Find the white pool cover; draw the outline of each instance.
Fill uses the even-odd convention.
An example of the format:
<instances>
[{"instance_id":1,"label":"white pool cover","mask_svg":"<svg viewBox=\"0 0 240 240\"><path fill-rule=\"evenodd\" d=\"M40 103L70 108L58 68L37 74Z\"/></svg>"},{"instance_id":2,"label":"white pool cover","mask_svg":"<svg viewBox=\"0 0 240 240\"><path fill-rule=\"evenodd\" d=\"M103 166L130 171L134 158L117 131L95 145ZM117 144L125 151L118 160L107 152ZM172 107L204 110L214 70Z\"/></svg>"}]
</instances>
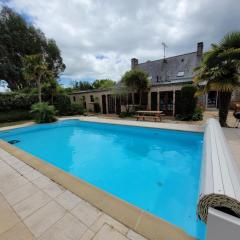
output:
<instances>
[{"instance_id":1,"label":"white pool cover","mask_svg":"<svg viewBox=\"0 0 240 240\"><path fill-rule=\"evenodd\" d=\"M201 182L201 190L199 198L198 209L198 215L202 220L206 222L207 220L208 211L209 207L215 208L239 217L240 217L240 187L239 170L228 148L228 146L221 128L217 120L213 119L209 119L205 127L204 142Z\"/></svg>"}]
</instances>

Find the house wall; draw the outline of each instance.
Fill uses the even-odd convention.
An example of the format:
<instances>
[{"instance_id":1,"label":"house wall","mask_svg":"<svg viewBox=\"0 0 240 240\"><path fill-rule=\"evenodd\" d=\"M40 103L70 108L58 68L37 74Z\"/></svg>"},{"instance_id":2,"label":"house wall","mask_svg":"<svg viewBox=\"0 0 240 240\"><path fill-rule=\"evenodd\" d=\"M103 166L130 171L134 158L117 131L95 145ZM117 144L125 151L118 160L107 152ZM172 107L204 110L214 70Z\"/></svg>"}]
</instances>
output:
<instances>
[{"instance_id":1,"label":"house wall","mask_svg":"<svg viewBox=\"0 0 240 240\"><path fill-rule=\"evenodd\" d=\"M84 104L85 101L86 105L86 110L92 112L90 111L94 111L94 103L99 103L102 112L102 95L106 95L111 94L111 91L107 91L95 92L91 91L93 92L88 92L78 93L70 94L69 96L72 103L75 103ZM91 101L91 95L93 96L94 100L94 102Z\"/></svg>"},{"instance_id":2,"label":"house wall","mask_svg":"<svg viewBox=\"0 0 240 240\"><path fill-rule=\"evenodd\" d=\"M82 92L71 94L69 96L71 100L71 102L84 104L84 102L86 103L86 107L87 111L94 111L94 104L95 102L99 103L101 109L101 113L103 113L102 98L103 95L107 96L106 97L106 111L108 114L108 95L115 95L114 91L110 90L106 91L96 91ZM172 113L174 116L175 112L175 92L181 90L181 89L185 84L175 84L169 85L169 84L165 86L164 85L152 86L149 91L148 94L148 101L147 110L151 110L151 93L156 91L157 95L157 108L159 111L160 107L160 99L161 93L166 92L173 92L173 111ZM207 108L207 94L203 95L198 97L198 105L205 109ZM239 89L233 92L232 101L232 105L233 107L236 102L240 103L240 87ZM91 95L93 96L94 100L94 102L91 101ZM122 106L121 109L125 109ZM116 111L116 106L115 109Z\"/></svg>"},{"instance_id":3,"label":"house wall","mask_svg":"<svg viewBox=\"0 0 240 240\"><path fill-rule=\"evenodd\" d=\"M110 90L106 91L97 91L99 92L92 91L86 92L82 92L71 94L69 96L71 100L71 102L84 104L84 102L86 103L86 107L87 111L92 111L94 110L94 102L100 103L99 104L101 109L101 113L103 113L102 98L103 94L104 95L106 96L106 111L108 114L108 100L107 96L109 95L115 95L114 91ZM179 84L177 85L155 86L151 87L148 93L148 102L147 109L151 111L151 92L157 92L157 98L158 102L157 109L159 109L159 101L161 93L162 92L169 91L173 91L173 105L175 105L175 91L180 90L184 84ZM91 103L91 95L93 96L94 100L95 101Z\"/></svg>"}]
</instances>

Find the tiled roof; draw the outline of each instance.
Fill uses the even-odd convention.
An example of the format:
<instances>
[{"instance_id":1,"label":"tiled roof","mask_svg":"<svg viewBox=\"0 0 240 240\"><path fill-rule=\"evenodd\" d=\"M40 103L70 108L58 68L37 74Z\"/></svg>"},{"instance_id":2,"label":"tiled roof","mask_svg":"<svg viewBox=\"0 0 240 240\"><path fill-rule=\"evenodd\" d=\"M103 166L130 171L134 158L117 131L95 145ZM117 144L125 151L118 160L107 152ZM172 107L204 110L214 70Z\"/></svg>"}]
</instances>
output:
<instances>
[{"instance_id":1,"label":"tiled roof","mask_svg":"<svg viewBox=\"0 0 240 240\"><path fill-rule=\"evenodd\" d=\"M189 53L176 56L167 58L165 60L163 59L152 61L146 61L148 62L138 64L137 67L142 69L147 72L149 76L151 79L153 85L174 82L187 82L192 81L192 80L194 76L194 70L199 64L201 60L201 57L197 56L197 52L191 52L193 53Z\"/></svg>"}]
</instances>

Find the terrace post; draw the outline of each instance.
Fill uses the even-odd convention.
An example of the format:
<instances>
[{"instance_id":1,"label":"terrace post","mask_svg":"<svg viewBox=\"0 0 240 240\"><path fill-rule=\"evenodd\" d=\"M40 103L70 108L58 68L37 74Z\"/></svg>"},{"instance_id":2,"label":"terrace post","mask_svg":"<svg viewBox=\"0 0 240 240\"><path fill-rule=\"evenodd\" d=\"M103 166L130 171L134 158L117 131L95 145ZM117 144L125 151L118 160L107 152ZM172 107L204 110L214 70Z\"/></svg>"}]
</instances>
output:
<instances>
[{"instance_id":1,"label":"terrace post","mask_svg":"<svg viewBox=\"0 0 240 240\"><path fill-rule=\"evenodd\" d=\"M151 110L151 91L148 91L148 99L147 110Z\"/></svg>"},{"instance_id":2,"label":"terrace post","mask_svg":"<svg viewBox=\"0 0 240 240\"><path fill-rule=\"evenodd\" d=\"M108 95L106 93L106 113L109 114L108 105Z\"/></svg>"},{"instance_id":3,"label":"terrace post","mask_svg":"<svg viewBox=\"0 0 240 240\"><path fill-rule=\"evenodd\" d=\"M160 92L158 90L157 95L157 110L160 111Z\"/></svg>"},{"instance_id":4,"label":"terrace post","mask_svg":"<svg viewBox=\"0 0 240 240\"><path fill-rule=\"evenodd\" d=\"M135 92L130 93L132 94L132 102L135 108L135 106L134 93Z\"/></svg>"},{"instance_id":5,"label":"terrace post","mask_svg":"<svg viewBox=\"0 0 240 240\"><path fill-rule=\"evenodd\" d=\"M173 90L173 110L172 113L173 111L173 116L175 116L175 90Z\"/></svg>"}]
</instances>

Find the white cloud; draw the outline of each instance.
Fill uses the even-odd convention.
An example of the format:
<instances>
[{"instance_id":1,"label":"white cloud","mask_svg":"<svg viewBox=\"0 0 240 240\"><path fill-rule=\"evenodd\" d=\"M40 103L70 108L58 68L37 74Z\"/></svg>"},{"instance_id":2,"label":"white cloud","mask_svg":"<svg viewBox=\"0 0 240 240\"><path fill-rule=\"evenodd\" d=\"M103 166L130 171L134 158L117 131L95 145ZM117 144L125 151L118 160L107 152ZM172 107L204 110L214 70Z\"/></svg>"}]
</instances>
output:
<instances>
[{"instance_id":1,"label":"white cloud","mask_svg":"<svg viewBox=\"0 0 240 240\"><path fill-rule=\"evenodd\" d=\"M119 80L122 74L130 68L130 59L135 56L141 61L162 58L163 54L161 43L166 42L168 46L167 53L168 56L176 54L195 51L197 41L204 41L207 48L210 43L217 41L227 32L234 30L238 30L240 4L238 0L170 0L163 0L159 1L153 0L63 0L10 0L9 5L19 12L29 15L33 20L33 24L38 27L45 33L47 37L54 38L62 52L62 55L67 68L64 75L72 79L88 79L111 78L115 80Z\"/></svg>"},{"instance_id":2,"label":"white cloud","mask_svg":"<svg viewBox=\"0 0 240 240\"><path fill-rule=\"evenodd\" d=\"M0 80L0 92L8 92L9 91L9 87L8 89L6 81L2 80Z\"/></svg>"}]
</instances>

